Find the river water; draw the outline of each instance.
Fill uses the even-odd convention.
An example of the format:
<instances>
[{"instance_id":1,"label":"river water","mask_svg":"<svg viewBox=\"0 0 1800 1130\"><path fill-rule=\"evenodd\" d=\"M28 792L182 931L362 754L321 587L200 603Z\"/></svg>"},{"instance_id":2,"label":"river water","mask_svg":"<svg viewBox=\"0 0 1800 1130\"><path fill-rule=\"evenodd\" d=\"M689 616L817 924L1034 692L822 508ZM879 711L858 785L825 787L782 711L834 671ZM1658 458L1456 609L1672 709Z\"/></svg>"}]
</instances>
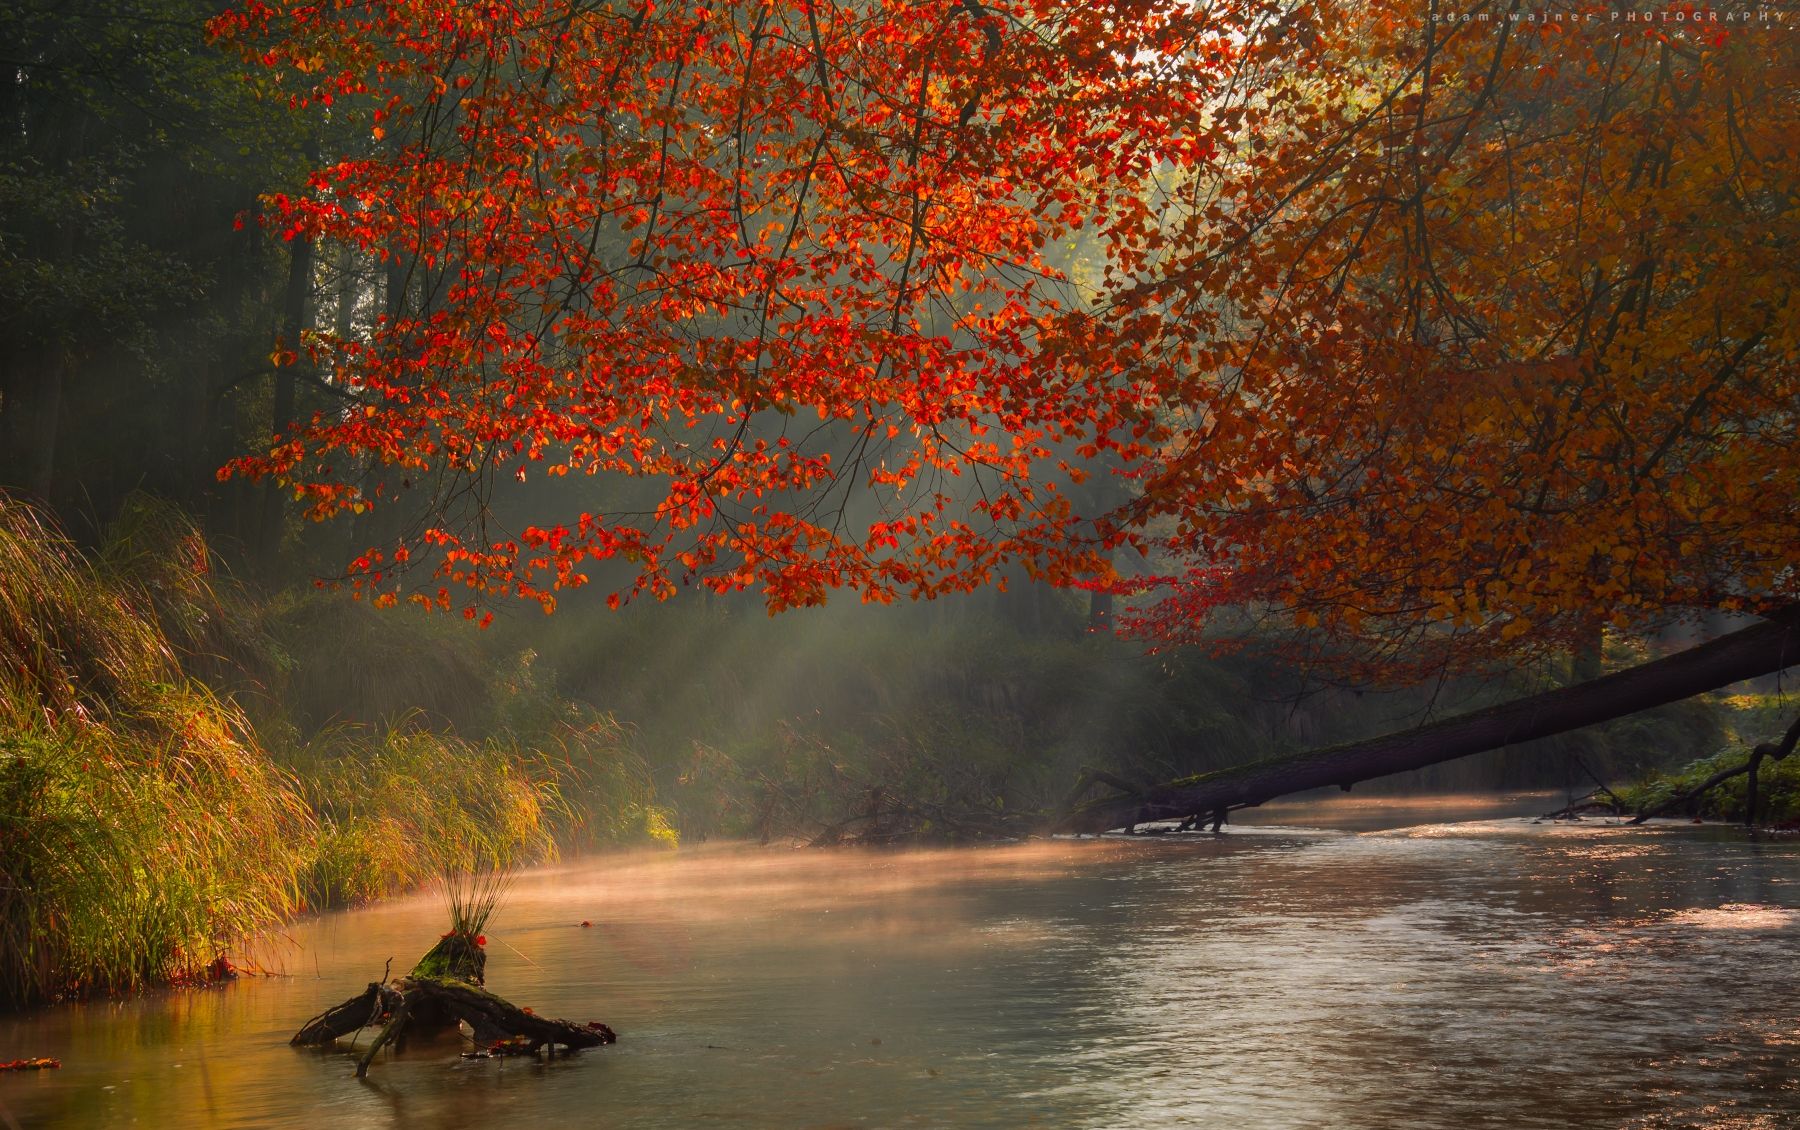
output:
<instances>
[{"instance_id":1,"label":"river water","mask_svg":"<svg viewBox=\"0 0 1800 1130\"><path fill-rule=\"evenodd\" d=\"M590 860L522 876L489 931L489 988L544 1013L612 1024L620 1043L557 1062L458 1060L455 1045L414 1045L356 1081L346 1054L292 1049L285 1040L305 1019L378 977L389 956L403 969L443 931L443 909L430 895L300 923L278 955L285 974L125 1001L66 1006L0 1021L0 1056L58 1056L62 1070L0 1077L0 1125L24 1127L467 1127L1212 1126L1233 1128L1800 1127L1800 841L1754 840L1737 829L1667 824L1644 828L1444 817L1493 814L1466 803L1345 800L1274 806L1222 835L1046 842L995 848L900 853L715 847Z\"/></svg>"}]
</instances>

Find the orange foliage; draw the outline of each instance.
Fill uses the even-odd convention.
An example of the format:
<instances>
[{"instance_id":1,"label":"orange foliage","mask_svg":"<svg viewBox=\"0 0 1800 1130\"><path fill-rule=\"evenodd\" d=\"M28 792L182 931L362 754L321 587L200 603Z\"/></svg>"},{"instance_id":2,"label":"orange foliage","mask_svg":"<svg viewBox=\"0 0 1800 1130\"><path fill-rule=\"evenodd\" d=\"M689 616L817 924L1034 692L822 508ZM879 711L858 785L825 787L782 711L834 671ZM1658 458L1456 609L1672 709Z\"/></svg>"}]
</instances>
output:
<instances>
[{"instance_id":1,"label":"orange foliage","mask_svg":"<svg viewBox=\"0 0 1800 1130\"><path fill-rule=\"evenodd\" d=\"M1800 56L1791 31L1726 23L1622 24L1611 8L1573 9L1556 20L1426 23L1421 5L1377 3L1307 5L1291 16L1310 30L1246 58L1238 94L1218 107L1231 159L1175 180L1169 194L1188 203L1163 236L1175 250L1120 295L1120 309L1155 317L1172 370L1189 374L1168 396L1182 422L1136 513L1174 525L1174 543L1190 561L1229 564L1146 617L1152 633L1177 639L1191 629L1197 604L1262 601L1378 660L1471 661L1565 648L1607 626L1639 625L1678 608L1768 610L1800 596L1800 386L1793 296L1800 273ZM1467 10L1498 17L1504 4Z\"/></svg>"},{"instance_id":2,"label":"orange foliage","mask_svg":"<svg viewBox=\"0 0 1800 1130\"><path fill-rule=\"evenodd\" d=\"M1184 0L630 3L377 1L355 6L253 0L214 27L317 104L372 105L369 151L319 169L306 196L270 202L289 236L335 240L402 264L420 298L364 340L310 342L357 405L304 422L235 471L279 476L318 518L389 504L395 480L418 479L441 518L499 476L588 475L649 481L630 502L503 534L447 519L358 560L360 576L391 599L408 555L426 553L446 582L428 605L508 591L550 602L594 561L629 562L636 576L615 595L761 587L772 608L818 602L836 586L878 601L972 587L1010 561L1059 584L1107 576L1103 552L1127 538L1178 561L1164 601L1137 618L1158 639L1187 639L1213 604L1253 604L1364 645L1371 658L1518 655L1684 607L1765 609L1794 600L1800 465L1792 292L1799 261L1800 40L1755 26L1618 24L1610 9L1573 9L1547 24L1489 2L1435 24L1415 2L1190 5ZM1108 266L1097 292L1078 289L1045 248L1078 236L1098 247ZM1102 466L1134 486L1123 510L1083 514L1069 487Z\"/></svg>"}]
</instances>

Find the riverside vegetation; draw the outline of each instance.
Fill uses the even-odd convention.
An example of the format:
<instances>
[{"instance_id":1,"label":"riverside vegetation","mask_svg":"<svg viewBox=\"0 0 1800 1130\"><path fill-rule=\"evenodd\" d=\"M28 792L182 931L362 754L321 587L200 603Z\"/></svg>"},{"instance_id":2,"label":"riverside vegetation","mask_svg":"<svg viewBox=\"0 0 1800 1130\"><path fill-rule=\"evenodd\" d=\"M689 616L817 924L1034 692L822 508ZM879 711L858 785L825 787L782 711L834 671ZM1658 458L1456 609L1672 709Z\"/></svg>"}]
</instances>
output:
<instances>
[{"instance_id":1,"label":"riverside vegetation","mask_svg":"<svg viewBox=\"0 0 1800 1130\"><path fill-rule=\"evenodd\" d=\"M1297 702L1279 692L1292 673L1243 655L1230 665L1186 655L1146 656L1112 637L1083 631L1077 607L983 606L983 613L860 633L837 621L812 625L783 647L783 626L712 605L633 619L564 617L532 636L569 674L554 674L504 626L488 634L338 598L260 591L229 576L194 524L175 508L140 494L129 499L99 545L81 551L30 506L0 498L0 1002L8 1006L209 976L292 915L412 889L450 870L527 865L572 850L722 836L901 842L1009 835L1051 804L1086 760L1137 779L1210 768L1243 757L1376 729L1419 700L1339 695ZM1618 780L1721 745L1767 737L1780 708L1775 696L1694 702L1416 777L1414 787L1543 785L1576 763ZM1800 814L1791 763L1768 772L1762 810L1775 822ZM751 656L760 656L765 685L741 687ZM1650 777L1642 790L1678 789L1679 780ZM1710 802L1731 816L1729 788Z\"/></svg>"},{"instance_id":2,"label":"riverside vegetation","mask_svg":"<svg viewBox=\"0 0 1800 1130\"><path fill-rule=\"evenodd\" d=\"M176 511L139 497L126 509L99 552L84 556L30 507L0 499L0 1004L15 1006L65 995L120 991L217 973L260 934L300 912L404 890L458 867L528 865L574 845L671 840L627 734L604 715L554 700L524 679L495 679L491 720L461 733L416 710L359 724L301 725L305 705L326 688L300 680L293 660L293 625L313 615L354 621L363 608L311 609L262 599L220 575L200 533ZM356 653L347 652L335 675L354 686Z\"/></svg>"}]
</instances>

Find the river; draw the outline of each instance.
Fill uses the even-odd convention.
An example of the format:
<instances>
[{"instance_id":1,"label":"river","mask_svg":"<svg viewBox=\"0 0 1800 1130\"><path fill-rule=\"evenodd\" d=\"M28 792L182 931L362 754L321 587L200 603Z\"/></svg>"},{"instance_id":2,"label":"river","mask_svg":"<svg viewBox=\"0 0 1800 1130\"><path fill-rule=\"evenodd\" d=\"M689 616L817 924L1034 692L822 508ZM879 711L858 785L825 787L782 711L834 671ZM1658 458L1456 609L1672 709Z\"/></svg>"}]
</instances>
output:
<instances>
[{"instance_id":1,"label":"river","mask_svg":"<svg viewBox=\"0 0 1800 1130\"><path fill-rule=\"evenodd\" d=\"M670 854L602 857L522 875L489 931L489 987L543 1013L612 1024L620 1043L557 1062L458 1060L455 1045L415 1045L356 1080L345 1054L292 1049L285 1040L307 1018L424 951L443 930L443 908L429 895L306 920L266 959L284 972L217 987L58 1007L0 1021L0 1056L58 1056L62 1070L0 1077L0 1124L21 1127L511 1127L1212 1126L1232 1128L1774 1128L1800 1126L1800 843L1672 822L1634 830L1592 821L1555 825L1495 814L1548 803L1345 799L1274 806L1221 835L1043 842L967 850L864 852L703 846Z\"/></svg>"}]
</instances>

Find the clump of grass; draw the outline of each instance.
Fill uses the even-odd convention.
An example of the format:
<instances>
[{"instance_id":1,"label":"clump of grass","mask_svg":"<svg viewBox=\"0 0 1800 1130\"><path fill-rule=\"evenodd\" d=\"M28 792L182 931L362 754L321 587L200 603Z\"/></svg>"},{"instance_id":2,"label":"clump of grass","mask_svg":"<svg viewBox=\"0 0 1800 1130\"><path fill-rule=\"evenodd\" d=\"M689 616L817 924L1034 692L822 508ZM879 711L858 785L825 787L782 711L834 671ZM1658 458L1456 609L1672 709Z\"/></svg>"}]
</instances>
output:
<instances>
[{"instance_id":1,"label":"clump of grass","mask_svg":"<svg viewBox=\"0 0 1800 1130\"><path fill-rule=\"evenodd\" d=\"M319 849L307 880L308 896L318 906L361 902L423 885L448 872L520 867L555 856L554 829L566 820L566 808L555 779L536 758L503 741L475 742L428 730L393 729L384 733L340 726L321 735L292 757L307 797L320 822Z\"/></svg>"},{"instance_id":2,"label":"clump of grass","mask_svg":"<svg viewBox=\"0 0 1800 1130\"><path fill-rule=\"evenodd\" d=\"M478 865L466 870L448 870L442 877L442 889L450 912L451 932L471 939L483 936L488 923L504 898L515 872L510 869L486 865Z\"/></svg>"},{"instance_id":3,"label":"clump of grass","mask_svg":"<svg viewBox=\"0 0 1800 1130\"><path fill-rule=\"evenodd\" d=\"M485 968L485 929L502 900L514 874L512 869L494 865L490 862L478 862L472 867L446 869L441 877L441 887L450 913L450 928L414 966L410 975L414 977L451 977L478 984L483 983Z\"/></svg>"},{"instance_id":4,"label":"clump of grass","mask_svg":"<svg viewBox=\"0 0 1800 1130\"><path fill-rule=\"evenodd\" d=\"M0 1005L15 1006L67 994L127 990L171 978L198 975L232 950L301 907L300 874L312 846L313 824L292 779L266 756L241 712L183 674L142 590L96 572L31 509L0 495Z\"/></svg>"}]
</instances>

